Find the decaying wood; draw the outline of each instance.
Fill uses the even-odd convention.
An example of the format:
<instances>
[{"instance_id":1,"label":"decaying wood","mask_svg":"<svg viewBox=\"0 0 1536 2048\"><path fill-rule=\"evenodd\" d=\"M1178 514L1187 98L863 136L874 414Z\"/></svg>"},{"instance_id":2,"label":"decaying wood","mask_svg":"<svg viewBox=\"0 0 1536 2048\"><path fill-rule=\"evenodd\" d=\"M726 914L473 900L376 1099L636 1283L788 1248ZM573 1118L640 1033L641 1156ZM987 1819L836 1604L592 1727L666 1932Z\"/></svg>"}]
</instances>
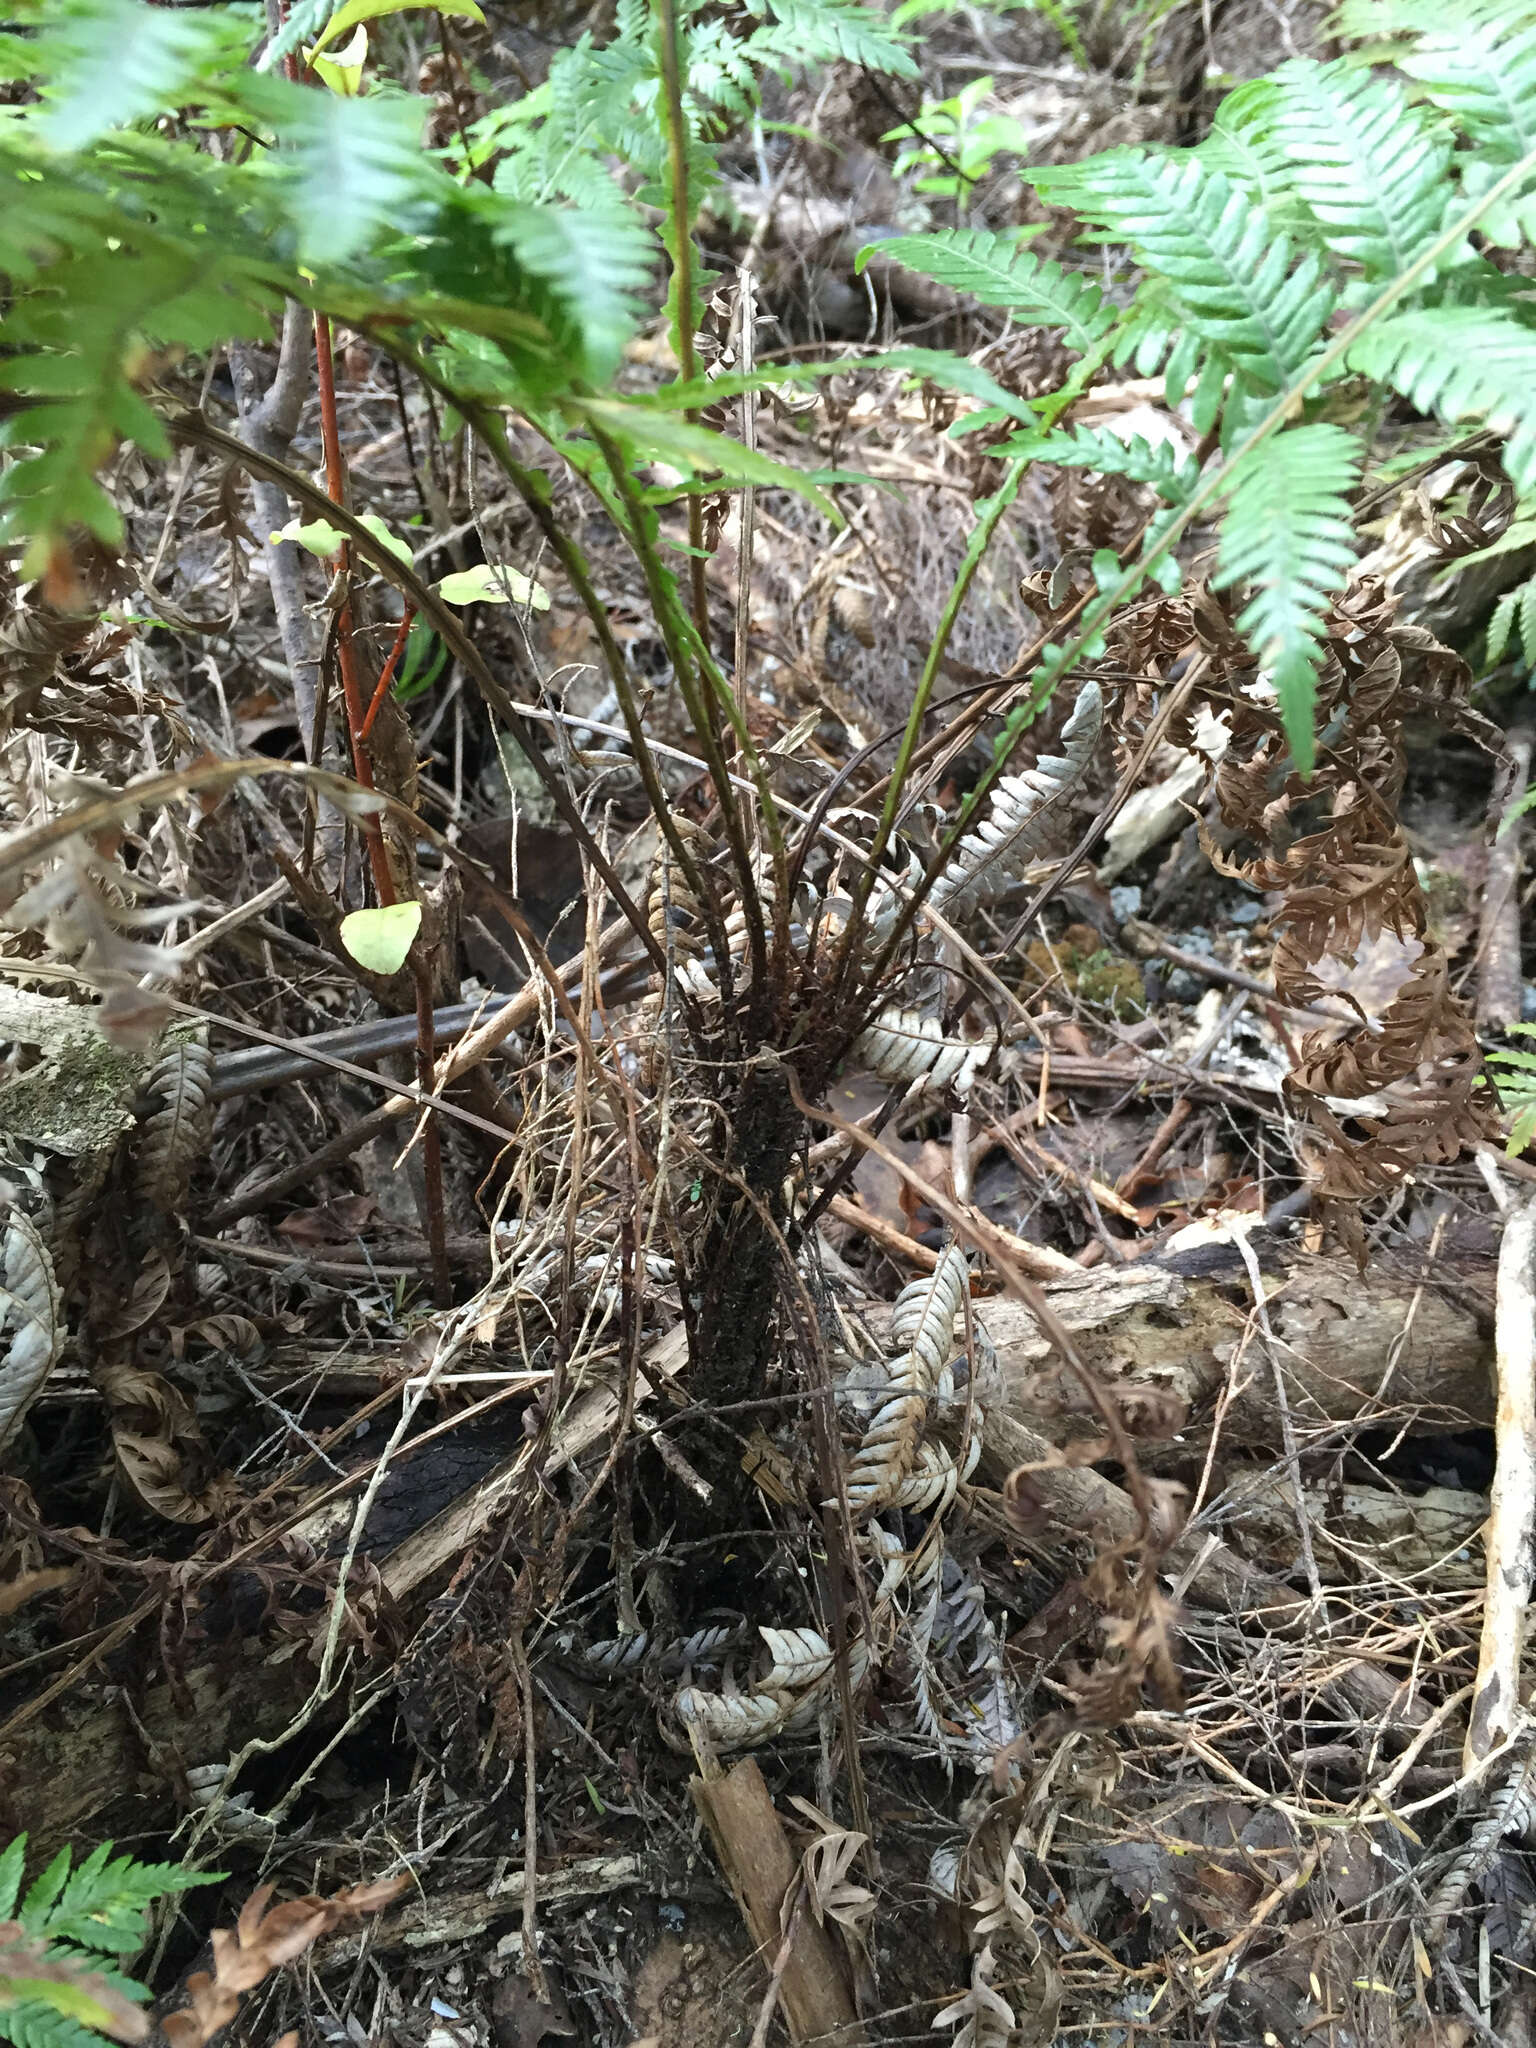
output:
<instances>
[{"instance_id":1,"label":"decaying wood","mask_svg":"<svg viewBox=\"0 0 1536 2048\"><path fill-rule=\"evenodd\" d=\"M781 1912L796 1875L796 1860L756 1762L746 1758L722 1778L691 1780L691 1793L710 1833L721 1868L766 1968L773 1969L785 1935ZM831 1934L808 1914L799 1916L779 1986L784 2014L795 2042L817 2041L849 2048L868 2039L856 2016Z\"/></svg>"},{"instance_id":2,"label":"decaying wood","mask_svg":"<svg viewBox=\"0 0 1536 2048\"><path fill-rule=\"evenodd\" d=\"M1496 1335L1497 1369L1496 1462L1488 1521L1485 1528L1486 1586L1480 1652L1463 1758L1466 1771L1478 1769L1515 1734L1521 1720L1520 1673L1536 1541L1536 1200L1535 1196L1509 1211L1499 1259Z\"/></svg>"},{"instance_id":3,"label":"decaying wood","mask_svg":"<svg viewBox=\"0 0 1536 2048\"><path fill-rule=\"evenodd\" d=\"M363 1927L334 1936L314 1952L314 1967L322 1971L355 1963L363 1952L439 1950L481 1936L494 1924L521 1916L525 1885L524 1871L520 1868L479 1889L416 1898ZM636 1854L585 1857L538 1871L537 1893L540 1912L646 1884L649 1873L644 1859Z\"/></svg>"},{"instance_id":4,"label":"decaying wood","mask_svg":"<svg viewBox=\"0 0 1536 2048\"><path fill-rule=\"evenodd\" d=\"M1423 1282L1415 1268L1378 1263L1364 1282L1348 1260L1307 1256L1287 1250L1264 1264L1267 1305L1300 1443L1339 1425L1422 1414L1424 1428L1441 1429L1489 1423L1493 1415L1491 1318L1482 1305L1487 1269L1462 1270L1442 1259ZM1051 1299L1089 1364L1109 1386L1140 1383L1182 1399L1196 1427L1222 1394L1221 1440L1226 1449L1268 1451L1279 1440L1274 1380L1253 1322L1252 1291L1240 1261L1215 1246L1173 1266L1138 1263L1124 1269L1091 1270L1081 1286L1047 1288ZM1065 1435L1053 1354L1030 1312L1017 1303L1001 1300L977 1304L978 1319L997 1349L1003 1380L1000 1407L1048 1437Z\"/></svg>"},{"instance_id":5,"label":"decaying wood","mask_svg":"<svg viewBox=\"0 0 1536 2048\"><path fill-rule=\"evenodd\" d=\"M152 1829L185 1795L185 1771L227 1759L252 1738L278 1739L299 1714L314 1684L315 1668L302 1649L238 1640L203 1652L187 1644L177 1684L159 1674L137 1689L106 1681L95 1671L37 1714L23 1707L0 1727L0 1832L28 1830L37 1853L46 1854L88 1829L125 1838ZM409 1622L442 1578L503 1509L532 1452L525 1438L515 1451L442 1512L378 1559L383 1586ZM618 1393L601 1386L584 1395L557 1434L543 1469L551 1475L601 1443L620 1412ZM652 1382L676 1376L687 1356L681 1327L660 1340L644 1363ZM324 1712L327 1721L341 1718L348 1690L343 1684Z\"/></svg>"}]
</instances>

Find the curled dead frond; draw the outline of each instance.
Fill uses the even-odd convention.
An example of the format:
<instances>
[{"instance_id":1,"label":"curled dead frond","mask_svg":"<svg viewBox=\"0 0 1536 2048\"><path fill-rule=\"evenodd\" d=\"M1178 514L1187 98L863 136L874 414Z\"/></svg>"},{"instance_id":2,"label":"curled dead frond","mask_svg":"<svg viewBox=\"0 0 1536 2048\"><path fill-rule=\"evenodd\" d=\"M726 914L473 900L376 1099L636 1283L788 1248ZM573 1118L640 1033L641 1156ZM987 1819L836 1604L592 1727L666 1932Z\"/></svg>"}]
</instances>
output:
<instances>
[{"instance_id":1,"label":"curled dead frond","mask_svg":"<svg viewBox=\"0 0 1536 2048\"><path fill-rule=\"evenodd\" d=\"M235 1930L216 1929L212 1936L214 1971L194 1973L186 1982L191 2005L162 2019L162 2029L172 2048L201 2048L229 2025L238 2012L241 1998L281 1967L303 1955L324 1936L348 1922L378 1911L393 1902L411 1883L408 1873L393 1878L350 1888L325 1899L312 1895L270 1906L273 1887L265 1884L254 1891L240 1912Z\"/></svg>"},{"instance_id":2,"label":"curled dead frond","mask_svg":"<svg viewBox=\"0 0 1536 2048\"><path fill-rule=\"evenodd\" d=\"M1101 732L1103 706L1099 685L1091 681L1083 686L1062 736L1063 754L1042 756L1030 770L1000 778L992 794L990 812L965 834L932 890L930 901L934 909L948 918L1003 893L1019 879L1021 868L1038 855L1044 828L1053 812L1085 773Z\"/></svg>"},{"instance_id":3,"label":"curled dead frond","mask_svg":"<svg viewBox=\"0 0 1536 2048\"><path fill-rule=\"evenodd\" d=\"M894 1003L883 1008L854 1044L853 1056L891 1086L906 1085L908 1100L949 1088L962 1095L967 1092L991 1056L993 1048L989 1043L946 1037L936 1019Z\"/></svg>"},{"instance_id":4,"label":"curled dead frond","mask_svg":"<svg viewBox=\"0 0 1536 2048\"><path fill-rule=\"evenodd\" d=\"M140 1196L162 1214L174 1214L186 1201L193 1167L206 1153L213 1122L213 1058L207 1046L194 1038L173 1045L151 1070L146 1090L155 1103L138 1128L133 1145L136 1182Z\"/></svg>"},{"instance_id":5,"label":"curled dead frond","mask_svg":"<svg viewBox=\"0 0 1536 2048\"><path fill-rule=\"evenodd\" d=\"M965 1993L936 2014L932 2024L934 2031L956 2027L952 2048L1010 2048L1016 2023L1015 2009L994 1989L992 1981L996 1967L991 1948L987 1945L973 1957L971 1982Z\"/></svg>"},{"instance_id":6,"label":"curled dead frond","mask_svg":"<svg viewBox=\"0 0 1536 2048\"><path fill-rule=\"evenodd\" d=\"M968 1271L963 1253L949 1244L932 1274L904 1289L893 1310L892 1338L903 1347L887 1364L885 1382L878 1392L878 1405L847 1468L847 1489L850 1509L859 1516L891 1503L916 1462L929 1402L952 1348L954 1320L961 1308L968 1284ZM943 1492L943 1477L929 1471L920 1490Z\"/></svg>"},{"instance_id":7,"label":"curled dead frond","mask_svg":"<svg viewBox=\"0 0 1536 2048\"><path fill-rule=\"evenodd\" d=\"M822 1636L808 1627L785 1628L762 1627L759 1632L769 1652L770 1664L748 1695L714 1692L686 1686L673 1698L672 1711L686 1732L711 1748L723 1750L750 1747L780 1733L797 1733L815 1724L826 1689L834 1677L835 1654ZM857 1639L849 1645L850 1680L855 1686L861 1683L869 1664L867 1646Z\"/></svg>"},{"instance_id":8,"label":"curled dead frond","mask_svg":"<svg viewBox=\"0 0 1536 2048\"><path fill-rule=\"evenodd\" d=\"M1318 720L1329 741L1308 784L1292 769L1278 715L1259 689L1232 698L1232 739L1214 781L1225 824L1259 849L1245 859L1222 853L1202 829L1203 842L1221 870L1281 896L1273 972L1278 998L1299 1009L1330 999L1355 1011L1359 1021L1303 1034L1288 1085L1309 1129L1300 1151L1316 1193L1332 1204L1353 1204L1393 1187L1417 1169L1453 1160L1489 1133L1490 1112L1473 1025L1450 988L1448 957L1430 925L1428 906L1398 814L1406 766L1402 727L1410 711L1428 709L1486 742L1486 729L1464 707L1471 671L1422 629L1395 623L1395 600L1374 580L1362 577L1338 600L1329 619L1327 655L1319 681Z\"/></svg>"},{"instance_id":9,"label":"curled dead frond","mask_svg":"<svg viewBox=\"0 0 1536 2048\"><path fill-rule=\"evenodd\" d=\"M0 1219L0 1451L12 1440L63 1351L65 1335L59 1294L48 1244L19 1197L4 1201ZM6 1194L6 1183L0 1183L0 1199Z\"/></svg>"}]
</instances>

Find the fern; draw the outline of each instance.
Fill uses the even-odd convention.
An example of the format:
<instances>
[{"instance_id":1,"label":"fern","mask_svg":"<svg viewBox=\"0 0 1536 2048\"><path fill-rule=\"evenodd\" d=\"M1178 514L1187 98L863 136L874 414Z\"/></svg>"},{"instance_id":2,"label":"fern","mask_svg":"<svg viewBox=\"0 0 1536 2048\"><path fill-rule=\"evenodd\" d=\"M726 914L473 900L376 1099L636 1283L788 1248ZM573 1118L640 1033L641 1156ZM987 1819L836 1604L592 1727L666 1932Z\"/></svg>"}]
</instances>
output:
<instances>
[{"instance_id":1,"label":"fern","mask_svg":"<svg viewBox=\"0 0 1536 2048\"><path fill-rule=\"evenodd\" d=\"M1519 1156L1536 1138L1536 1053L1514 1048L1495 1048L1486 1055L1510 1116L1506 1148L1510 1157ZM1527 1039L1536 1038L1536 1025L1517 1023L1510 1027L1511 1034Z\"/></svg>"},{"instance_id":2,"label":"fern","mask_svg":"<svg viewBox=\"0 0 1536 2048\"><path fill-rule=\"evenodd\" d=\"M811 63L841 61L898 77L917 78L919 69L905 45L859 0L766 0L773 22L753 36L749 46L756 55L781 55L796 67ZM752 11L763 11L759 0Z\"/></svg>"},{"instance_id":3,"label":"fern","mask_svg":"<svg viewBox=\"0 0 1536 2048\"><path fill-rule=\"evenodd\" d=\"M1031 171L1030 180L1047 200L1077 213L1082 241L1122 245L1143 273L1123 310L1093 299L1076 339L1082 351L1163 379L1165 400L1231 454L1258 435L1262 457L1204 480L1168 455L1104 434L1022 435L1000 445L1000 454L1133 476L1159 491L1177 533L1214 496L1223 507L1220 579L1251 586L1241 627L1271 672L1298 762L1310 760L1310 712L1323 613L1354 557L1349 500L1364 452L1347 434L1318 418L1342 372L1445 422L1481 421L1506 437L1502 461L1519 492L1536 490L1536 323L1522 266L1505 273L1446 230L1464 215L1493 241L1525 242L1536 225L1536 167L1525 180L1518 167L1536 152L1536 8L1530 1L1344 0L1339 29L1372 41L1370 50L1326 64L1296 59L1230 93L1198 150L1115 148L1078 164ZM1087 281L998 237L948 234L881 245L903 262L1043 325L1066 326L1061 306L1040 306L1039 279ZM1506 600L1491 626L1489 660L1499 660L1515 628L1536 630L1536 598ZM1076 650L1082 652L1136 585L1132 571L1085 613ZM1346 344L1329 344L1325 330L1341 307L1363 308ZM1047 680L1073 650L1043 656ZM1165 550L1172 536L1165 523L1148 545Z\"/></svg>"},{"instance_id":4,"label":"fern","mask_svg":"<svg viewBox=\"0 0 1536 2048\"><path fill-rule=\"evenodd\" d=\"M1160 155L1123 148L1058 171L1032 173L1032 180L1048 198L1069 204L1105 234L1131 244L1141 261L1165 280L1185 318L1257 391L1277 393L1296 375L1315 342L1336 297L1316 257L1307 253L1293 268L1291 247L1247 193L1195 155Z\"/></svg>"},{"instance_id":5,"label":"fern","mask_svg":"<svg viewBox=\"0 0 1536 2048\"><path fill-rule=\"evenodd\" d=\"M157 1900L192 1887L222 1881L222 1874L193 1873L172 1865L140 1863L128 1856L114 1856L108 1842L73 1869L71 1850L62 1849L24 1892L26 1836L18 1836L0 1854L0 2039L22 2048L100 2048L99 2028L119 2039L135 2039L144 2025L134 2008L149 1998L148 1991L118 1970L110 1959L131 1954L144 1946L148 1910Z\"/></svg>"},{"instance_id":6,"label":"fern","mask_svg":"<svg viewBox=\"0 0 1536 2048\"><path fill-rule=\"evenodd\" d=\"M1103 304L1098 283L1030 253L1008 234L978 230L963 230L925 237L896 237L866 246L858 256L859 271L877 254L989 304L1006 307L1036 326L1061 328L1069 345L1086 354L1115 324L1115 310Z\"/></svg>"},{"instance_id":7,"label":"fern","mask_svg":"<svg viewBox=\"0 0 1536 2048\"><path fill-rule=\"evenodd\" d=\"M1088 468L1102 474L1118 474L1154 487L1167 504L1178 505L1188 500L1198 479L1198 466L1190 458L1181 458L1175 447L1167 442L1154 446L1138 435L1123 439L1107 430L1078 425L1048 434L1020 435L999 444L990 452L1013 459L1021 458L1062 467Z\"/></svg>"},{"instance_id":8,"label":"fern","mask_svg":"<svg viewBox=\"0 0 1536 2048\"><path fill-rule=\"evenodd\" d=\"M1422 411L1449 422L1477 417L1510 437L1501 458L1511 479L1522 494L1536 492L1536 326L1529 326L1500 306L1429 306L1394 315L1366 331L1349 351L1349 367L1395 389Z\"/></svg>"},{"instance_id":9,"label":"fern","mask_svg":"<svg viewBox=\"0 0 1536 2048\"><path fill-rule=\"evenodd\" d=\"M1402 86L1342 62L1326 64L1295 61L1282 66L1267 83L1274 95L1266 110L1275 146L1283 149L1289 168L1289 188L1307 209L1332 253L1359 265L1368 278L1390 277L1406 269L1439 234L1451 195L1447 175L1451 144L1443 128L1412 107Z\"/></svg>"},{"instance_id":10,"label":"fern","mask_svg":"<svg viewBox=\"0 0 1536 2048\"><path fill-rule=\"evenodd\" d=\"M1279 92L1272 77L1250 80L1228 95L1214 117L1211 132L1197 150L1201 158L1254 198L1277 227L1294 232L1305 221L1305 210L1297 196L1291 158L1275 126Z\"/></svg>"},{"instance_id":11,"label":"fern","mask_svg":"<svg viewBox=\"0 0 1536 2048\"><path fill-rule=\"evenodd\" d=\"M1348 494L1358 481L1361 451L1355 439L1339 427L1318 423L1279 434L1257 456L1238 466L1228 488L1217 588L1246 581L1257 588L1237 623L1272 680L1297 765L1309 772L1313 757L1312 716L1313 684L1328 602L1344 583L1355 555Z\"/></svg>"}]
</instances>

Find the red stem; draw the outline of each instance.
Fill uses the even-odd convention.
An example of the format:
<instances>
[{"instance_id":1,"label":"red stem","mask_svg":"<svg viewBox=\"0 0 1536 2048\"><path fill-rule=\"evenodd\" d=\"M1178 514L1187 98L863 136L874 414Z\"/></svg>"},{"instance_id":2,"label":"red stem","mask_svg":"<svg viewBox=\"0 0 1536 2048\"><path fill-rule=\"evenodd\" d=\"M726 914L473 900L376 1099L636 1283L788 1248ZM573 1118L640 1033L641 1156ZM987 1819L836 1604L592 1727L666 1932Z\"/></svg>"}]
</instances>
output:
<instances>
[{"instance_id":1,"label":"red stem","mask_svg":"<svg viewBox=\"0 0 1536 2048\"><path fill-rule=\"evenodd\" d=\"M327 493L335 504L345 503L346 480L338 427L331 330L328 316L317 311L314 318L318 386ZM361 787L371 790L375 787L371 761L363 745L364 707L354 634L350 595L345 595L337 613L337 650L355 778ZM376 893L382 905L394 904L397 898L378 819L366 820L365 830ZM344 539L332 566L343 579L343 590L350 590L351 544Z\"/></svg>"},{"instance_id":2,"label":"red stem","mask_svg":"<svg viewBox=\"0 0 1536 2048\"><path fill-rule=\"evenodd\" d=\"M367 741L406 644L415 615L415 608L407 602L393 644L381 672L358 736L363 742Z\"/></svg>"}]
</instances>

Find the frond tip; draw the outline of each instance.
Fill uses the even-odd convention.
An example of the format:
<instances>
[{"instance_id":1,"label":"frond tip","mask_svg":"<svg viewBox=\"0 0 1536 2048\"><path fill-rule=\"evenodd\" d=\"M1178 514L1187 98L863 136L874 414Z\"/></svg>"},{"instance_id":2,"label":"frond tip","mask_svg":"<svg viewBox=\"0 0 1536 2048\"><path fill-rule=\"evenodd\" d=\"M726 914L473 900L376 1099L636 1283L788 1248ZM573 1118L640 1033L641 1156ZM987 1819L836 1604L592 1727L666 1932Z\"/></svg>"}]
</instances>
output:
<instances>
[{"instance_id":1,"label":"frond tip","mask_svg":"<svg viewBox=\"0 0 1536 2048\"><path fill-rule=\"evenodd\" d=\"M1312 722L1316 675L1328 602L1343 585L1355 557L1349 493L1358 480L1362 452L1354 437L1335 425L1313 424L1287 430L1237 466L1227 487L1228 508L1222 536L1217 588L1246 581L1255 592L1236 622L1273 682L1294 759L1305 774L1315 758Z\"/></svg>"}]
</instances>

